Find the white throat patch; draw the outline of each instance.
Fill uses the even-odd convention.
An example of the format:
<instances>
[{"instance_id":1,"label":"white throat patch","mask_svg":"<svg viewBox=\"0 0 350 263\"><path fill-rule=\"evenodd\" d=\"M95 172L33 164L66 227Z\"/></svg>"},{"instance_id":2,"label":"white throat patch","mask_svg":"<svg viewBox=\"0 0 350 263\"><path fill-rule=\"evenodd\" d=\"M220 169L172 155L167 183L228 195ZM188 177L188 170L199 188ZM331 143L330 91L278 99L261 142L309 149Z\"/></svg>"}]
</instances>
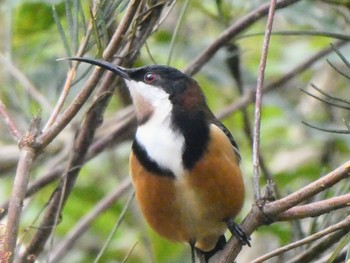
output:
<instances>
[{"instance_id":1,"label":"white throat patch","mask_svg":"<svg viewBox=\"0 0 350 263\"><path fill-rule=\"evenodd\" d=\"M142 116L144 110L149 110L142 108L142 104L137 105L138 101L140 98L152 107L152 112L149 118L141 125L137 129L135 137L140 144L145 150L150 158L158 164L161 168L171 170L176 177L182 177L184 173L184 169L182 161L182 156L184 149L184 145L185 141L183 135L179 132L173 130L171 123L171 115L172 105L169 99L169 94L159 88L140 82L126 80L126 84L128 85L135 106L136 114Z\"/></svg>"},{"instance_id":2,"label":"white throat patch","mask_svg":"<svg viewBox=\"0 0 350 263\"><path fill-rule=\"evenodd\" d=\"M137 105L137 98L142 97L144 101L148 103L154 108L161 106L165 102L163 101L168 101L169 94L159 88L153 86L140 81L140 82L125 79L125 81L130 91L131 96L134 102L136 108L140 105Z\"/></svg>"}]
</instances>

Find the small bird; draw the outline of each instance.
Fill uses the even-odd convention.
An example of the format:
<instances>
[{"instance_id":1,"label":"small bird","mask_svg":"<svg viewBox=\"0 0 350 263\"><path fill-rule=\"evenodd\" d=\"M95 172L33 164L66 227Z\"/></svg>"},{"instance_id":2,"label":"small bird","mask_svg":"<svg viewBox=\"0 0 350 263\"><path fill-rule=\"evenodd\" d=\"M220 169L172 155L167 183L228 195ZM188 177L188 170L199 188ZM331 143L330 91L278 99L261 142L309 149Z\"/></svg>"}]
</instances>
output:
<instances>
[{"instance_id":1,"label":"small bird","mask_svg":"<svg viewBox=\"0 0 350 263\"><path fill-rule=\"evenodd\" d=\"M89 63L111 71L123 78L130 92L135 110L138 125L130 154L130 170L137 201L144 216L151 227L161 236L172 241L189 243L191 247L192 262L195 262L195 251L207 261L214 254L223 248L226 242L224 234L228 228L245 245L250 245L250 239L233 220L243 207L245 189L240 166L240 156L238 147L233 137L224 125L216 118L207 105L205 97L196 81L189 76L174 68L166 66L154 65L137 68L124 68L105 61L86 58L75 57L67 59Z\"/></svg>"}]
</instances>

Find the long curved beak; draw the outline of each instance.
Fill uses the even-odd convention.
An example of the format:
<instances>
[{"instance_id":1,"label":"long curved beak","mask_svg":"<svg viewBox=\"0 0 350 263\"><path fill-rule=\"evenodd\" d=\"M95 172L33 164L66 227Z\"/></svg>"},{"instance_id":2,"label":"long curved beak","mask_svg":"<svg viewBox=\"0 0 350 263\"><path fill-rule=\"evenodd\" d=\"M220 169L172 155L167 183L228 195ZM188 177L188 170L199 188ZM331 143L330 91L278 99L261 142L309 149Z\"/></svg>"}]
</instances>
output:
<instances>
[{"instance_id":1,"label":"long curved beak","mask_svg":"<svg viewBox=\"0 0 350 263\"><path fill-rule=\"evenodd\" d=\"M66 57L68 58L63 58L58 60L72 60L84 62L95 65L100 67L111 71L124 78L129 80L131 78L130 77L127 72L128 70L122 67L118 66L115 65L109 62L97 59L86 58L80 57Z\"/></svg>"}]
</instances>

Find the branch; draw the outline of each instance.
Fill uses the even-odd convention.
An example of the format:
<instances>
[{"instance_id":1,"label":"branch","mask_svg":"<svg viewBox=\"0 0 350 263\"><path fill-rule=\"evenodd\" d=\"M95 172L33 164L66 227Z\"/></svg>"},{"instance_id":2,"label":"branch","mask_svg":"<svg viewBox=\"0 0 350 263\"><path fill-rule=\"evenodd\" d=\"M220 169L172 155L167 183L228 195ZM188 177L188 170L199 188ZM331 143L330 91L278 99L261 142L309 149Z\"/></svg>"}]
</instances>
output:
<instances>
[{"instance_id":1,"label":"branch","mask_svg":"<svg viewBox=\"0 0 350 263\"><path fill-rule=\"evenodd\" d=\"M197 73L216 53L222 47L233 38L248 28L254 23L260 19L268 14L270 5L269 3L265 3L259 7L238 20L228 28L211 44L188 66L184 70L185 73L189 75L193 75ZM276 3L276 9L280 9L291 5L301 0L282 0Z\"/></svg>"},{"instance_id":2,"label":"branch","mask_svg":"<svg viewBox=\"0 0 350 263\"><path fill-rule=\"evenodd\" d=\"M22 86L27 93L41 106L45 108L48 112L49 111L53 108L52 107L45 96L41 93L27 77L13 64L11 60L7 58L1 52L0 55L0 63L3 64L3 68L9 72Z\"/></svg>"},{"instance_id":3,"label":"branch","mask_svg":"<svg viewBox=\"0 0 350 263\"><path fill-rule=\"evenodd\" d=\"M287 210L301 202L306 200L311 197L328 188L329 188L340 181L346 178L350 177L350 160L333 171L319 179L313 182L301 189L283 198L267 204L264 206L263 210L266 215L270 217L273 217Z\"/></svg>"},{"instance_id":4,"label":"branch","mask_svg":"<svg viewBox=\"0 0 350 263\"><path fill-rule=\"evenodd\" d=\"M53 263L59 262L66 255L68 251L72 249L77 240L81 237L90 226L95 219L101 214L109 208L122 196L130 189L131 185L130 179L126 178L123 182L121 182L117 188L103 198L100 202L95 205L93 209L82 218L80 220L69 232L61 242L56 245L54 250L50 254L50 262Z\"/></svg>"},{"instance_id":5,"label":"branch","mask_svg":"<svg viewBox=\"0 0 350 263\"><path fill-rule=\"evenodd\" d=\"M64 178L59 186L51 198L45 214L36 233L26 249L21 256L20 262L33 262L42 251L47 240L57 224L59 214L72 190L81 167L84 162L86 153L92 141L96 129L101 122L102 114L105 109L114 88L111 82L111 77L105 82L105 86L101 86L100 91L100 96L90 108L75 140L74 146ZM72 104L63 115L57 125L52 126L38 139L41 147L46 146L70 121L85 102L93 90L95 85L98 81L99 69L95 69L94 73L85 86L83 90L75 99ZM130 26L138 6L139 1L134 0L130 2L124 15L109 45L110 46L116 47L115 42L120 43L127 29ZM110 48L106 55L113 56Z\"/></svg>"},{"instance_id":6,"label":"branch","mask_svg":"<svg viewBox=\"0 0 350 263\"><path fill-rule=\"evenodd\" d=\"M339 196L335 197L305 205L298 206L291 208L277 216L277 221L285 221L290 220L301 219L309 217L315 217L332 211L350 206L350 194L346 194Z\"/></svg>"},{"instance_id":7,"label":"branch","mask_svg":"<svg viewBox=\"0 0 350 263\"><path fill-rule=\"evenodd\" d=\"M29 180L29 172L36 157L37 153L34 143L39 132L40 119L35 117L32 121L28 132L21 141L20 146L21 150L13 186L11 193L9 204L8 215L7 219L6 232L4 242L10 256L8 262L12 262L15 254L15 250L16 246L19 228L19 224L21 216L23 203Z\"/></svg>"},{"instance_id":8,"label":"branch","mask_svg":"<svg viewBox=\"0 0 350 263\"><path fill-rule=\"evenodd\" d=\"M44 132L54 123L55 123L58 116L61 110L70 90L72 81L74 79L76 71L78 64L73 64L75 65L71 68L67 74L66 80L63 86L63 88L57 103L49 119L45 125L43 129L43 133ZM79 57L82 56L88 44L89 40L91 36L93 25L92 21L90 20L88 24L86 32L82 40L78 50L75 55ZM61 35L63 39L65 39L63 29L62 30ZM59 21L56 22L59 28L61 28ZM62 41L65 43L65 40ZM68 47L67 50L69 49Z\"/></svg>"},{"instance_id":9,"label":"branch","mask_svg":"<svg viewBox=\"0 0 350 263\"><path fill-rule=\"evenodd\" d=\"M104 243L97 256L95 257L94 262L94 263L98 263L104 253L107 249L111 242L114 236L120 225L125 217L126 212L128 208L129 208L132 201L134 200L135 194L134 189L129 196L129 197L123 208L123 209L120 214L117 221L110 232L108 237L106 241Z\"/></svg>"},{"instance_id":10,"label":"branch","mask_svg":"<svg viewBox=\"0 0 350 263\"><path fill-rule=\"evenodd\" d=\"M259 226L266 224L270 224L277 219L279 214L287 210L301 202L332 186L342 180L350 177L350 160L336 169L319 179L313 182L301 189L279 200L268 203L264 200L259 200L252 208L248 215L244 219L241 225L242 230L249 235L253 233ZM231 262L235 259L242 248L241 242L233 235L223 250L217 263L227 263ZM303 260L298 262L304 262Z\"/></svg>"},{"instance_id":11,"label":"branch","mask_svg":"<svg viewBox=\"0 0 350 263\"><path fill-rule=\"evenodd\" d=\"M255 109L254 127L253 138L253 180L254 196L255 200L260 199L261 195L259 182L260 180L260 144L260 133L261 119L262 97L262 92L265 74L266 64L269 45L273 23L276 5L276 0L271 0L270 5L264 40L259 68L259 72L257 82L256 94Z\"/></svg>"},{"instance_id":12,"label":"branch","mask_svg":"<svg viewBox=\"0 0 350 263\"><path fill-rule=\"evenodd\" d=\"M34 261L40 252L43 250L44 246L57 224L58 220L58 216L65 204L74 186L80 170L84 163L88 148L92 142L96 129L102 122L104 112L116 87L113 83L116 75L111 72L106 72L96 96L97 98L89 109L76 137L74 144L74 148L70 157L69 163L65 174L64 179L54 193L51 199L45 215L35 235L25 251L21 256L21 262L29 262L28 258L29 254ZM117 50L111 51L110 46L116 48L115 42L119 43L124 38L124 34L131 25L137 11L140 1L135 0L129 3L127 10L119 26L123 30L117 30L119 35L115 34L106 50L103 54L111 55L117 53ZM145 28L147 33L152 33L148 28L152 28L157 19L153 19L153 23L148 23ZM153 17L158 18L161 10L158 8L153 10ZM88 80L87 86L92 85ZM142 35L143 38L146 39L146 35ZM140 44L141 41L134 42ZM134 55L132 59L136 58ZM127 61L132 63L134 61Z\"/></svg>"},{"instance_id":13,"label":"branch","mask_svg":"<svg viewBox=\"0 0 350 263\"><path fill-rule=\"evenodd\" d=\"M339 241L344 235L348 234L350 229L349 225L346 227L342 228L336 232L332 233L311 245L311 246L295 256L294 258L286 262L287 263L311 262L315 257L317 257L325 251L331 246L335 243Z\"/></svg>"},{"instance_id":14,"label":"branch","mask_svg":"<svg viewBox=\"0 0 350 263\"><path fill-rule=\"evenodd\" d=\"M96 102L90 108L83 123L78 131L71 154L66 171L63 176L63 179L60 184L51 197L44 217L37 231L26 249L21 256L21 262L33 262L42 251L48 238L54 230L58 222L60 214L74 186L82 166L84 162L87 151L93 139L94 133L100 122L102 114L109 97L105 93L105 96L98 98Z\"/></svg>"},{"instance_id":15,"label":"branch","mask_svg":"<svg viewBox=\"0 0 350 263\"><path fill-rule=\"evenodd\" d=\"M76 97L68 108L64 112L60 118L55 125L50 126L38 139L38 141L43 148L52 141L72 119L82 107L89 97L100 79L102 72L101 68L96 67L82 90ZM123 39L127 31L130 26L138 6L141 2L133 0L135 1L130 2L124 15L109 44L103 54L103 59L107 60L111 59L116 52L118 47Z\"/></svg>"},{"instance_id":16,"label":"branch","mask_svg":"<svg viewBox=\"0 0 350 263\"><path fill-rule=\"evenodd\" d=\"M20 133L16 123L15 122L9 114L6 109L6 107L0 99L0 115L4 120L12 136L15 140L18 143L22 137L21 133Z\"/></svg>"},{"instance_id":17,"label":"branch","mask_svg":"<svg viewBox=\"0 0 350 263\"><path fill-rule=\"evenodd\" d=\"M252 261L252 263L260 263L266 261L266 260L281 254L285 252L298 247L304 245L308 244L314 241L332 233L341 229L350 229L350 216L349 216L344 219L338 223L325 229L303 239L293 243L287 245L283 247L279 248ZM304 261L299 261L302 262Z\"/></svg>"},{"instance_id":18,"label":"branch","mask_svg":"<svg viewBox=\"0 0 350 263\"><path fill-rule=\"evenodd\" d=\"M326 56L335 51L332 47L328 47L318 52L314 55L284 75L280 78L266 85L262 92L266 93L272 91L278 88L282 88L285 84L299 74L308 69L315 63ZM224 118L237 111L242 109L255 100L255 90L252 89L247 92L237 100L220 111L216 116L220 119ZM333 45L339 48L339 47L343 46L349 42L347 41L338 41Z\"/></svg>"},{"instance_id":19,"label":"branch","mask_svg":"<svg viewBox=\"0 0 350 263\"><path fill-rule=\"evenodd\" d=\"M237 89L239 93L239 96L242 96L244 92L244 87L242 75L241 71L241 67L240 48L235 44L229 43L226 47L227 56L226 60L226 64L229 70L229 72L232 76L236 83ZM253 130L251 123L250 117L246 108L242 108L241 112L242 114L243 130L244 134L250 145L250 147L253 147L253 134L252 130ZM259 158L260 168L263 174L265 179L269 182L273 182L272 175L267 166L264 157L260 151ZM279 192L275 183L271 193L268 193L269 196L274 196L275 194L278 198L280 196Z\"/></svg>"},{"instance_id":20,"label":"branch","mask_svg":"<svg viewBox=\"0 0 350 263\"><path fill-rule=\"evenodd\" d=\"M96 140L90 147L84 162L84 164L95 157L107 148L122 142L129 138L133 134L135 127L135 116L132 107L127 107L118 114L117 117L110 120L113 124L113 126L109 132L105 135L100 136L101 138ZM25 198L30 197L49 184L55 181L61 177L65 170L65 162L60 165L56 165L55 167L51 167L44 169L47 172L39 178L34 181L28 186ZM7 213L9 201L6 201L0 205L1 209L0 214L0 221ZM103 131L107 128L103 126L101 128Z\"/></svg>"}]
</instances>

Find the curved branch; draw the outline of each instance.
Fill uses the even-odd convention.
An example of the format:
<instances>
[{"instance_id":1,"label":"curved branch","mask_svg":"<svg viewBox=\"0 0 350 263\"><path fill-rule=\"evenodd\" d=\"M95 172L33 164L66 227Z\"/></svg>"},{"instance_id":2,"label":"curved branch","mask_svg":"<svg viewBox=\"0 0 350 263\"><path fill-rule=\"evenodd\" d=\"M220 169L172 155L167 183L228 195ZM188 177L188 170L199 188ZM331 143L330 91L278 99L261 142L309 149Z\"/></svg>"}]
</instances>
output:
<instances>
[{"instance_id":1,"label":"curved branch","mask_svg":"<svg viewBox=\"0 0 350 263\"><path fill-rule=\"evenodd\" d=\"M312 245L300 253L298 254L292 259L286 262L287 263L295 263L306 262L310 262L321 254L325 251L331 246L339 241L344 235L348 234L350 229L349 224L348 227L341 228L341 229L326 236L312 244Z\"/></svg>"},{"instance_id":2,"label":"curved branch","mask_svg":"<svg viewBox=\"0 0 350 263\"><path fill-rule=\"evenodd\" d=\"M14 257L19 229L19 225L22 212L23 203L25 196L26 190L28 186L30 174L31 169L35 159L37 156L37 152L34 143L39 132L40 120L39 118L34 118L31 123L27 135L25 135L20 143L21 150L13 185L9 202L8 214L6 227L6 231L4 241L5 246L9 255L9 261L7 262L12 262Z\"/></svg>"},{"instance_id":3,"label":"curved branch","mask_svg":"<svg viewBox=\"0 0 350 263\"><path fill-rule=\"evenodd\" d=\"M261 18L267 15L269 11L270 4L269 2L264 4L259 7L238 20L228 28L210 45L188 66L184 70L185 73L189 75L193 75L199 71L216 53L219 49L223 47L226 43L239 34L245 30L250 26ZM301 0L282 0L277 2L276 9L280 9L296 3Z\"/></svg>"},{"instance_id":4,"label":"curved branch","mask_svg":"<svg viewBox=\"0 0 350 263\"><path fill-rule=\"evenodd\" d=\"M350 160L333 171L319 179L313 182L301 189L283 198L273 202L266 204L263 209L264 213L269 217L273 217L287 210L301 202L307 199L332 186L342 180L346 178L350 177Z\"/></svg>"},{"instance_id":5,"label":"curved branch","mask_svg":"<svg viewBox=\"0 0 350 263\"><path fill-rule=\"evenodd\" d=\"M262 199L257 202L252 208L248 215L244 219L241 225L242 230L249 235L255 231L260 226L266 224L271 224L279 214L289 209L297 204L330 187L344 179L350 177L350 160L336 169L319 179L313 182L301 189L283 198L276 201L267 203L267 201ZM231 262L235 259L242 248L241 242L233 235L223 250L217 263L227 263Z\"/></svg>"},{"instance_id":6,"label":"curved branch","mask_svg":"<svg viewBox=\"0 0 350 263\"><path fill-rule=\"evenodd\" d=\"M130 189L131 185L130 179L126 178L121 182L117 188L103 198L100 202L95 205L93 209L89 212L82 218L80 220L75 226L75 227L70 230L68 234L60 243L55 246L55 248L50 255L50 262L52 263L59 262L67 253L71 249L72 249L75 243L90 226L92 222L96 219L96 217L105 211Z\"/></svg>"},{"instance_id":7,"label":"curved branch","mask_svg":"<svg viewBox=\"0 0 350 263\"><path fill-rule=\"evenodd\" d=\"M326 56L335 51L332 47L328 47L318 52L304 62L285 74L280 78L266 85L262 92L269 92L278 88L281 88L287 82L299 74L308 69L315 63ZM255 90L251 89L242 96L237 100L220 111L216 116L221 119L226 117L235 112L242 109L255 100ZM338 41L333 45L339 48L349 42L347 41Z\"/></svg>"},{"instance_id":8,"label":"curved branch","mask_svg":"<svg viewBox=\"0 0 350 263\"><path fill-rule=\"evenodd\" d=\"M305 205L293 207L282 213L277 216L277 221L283 221L299 219L310 217L314 217L342 208L350 206L350 194L343 195L320 201Z\"/></svg>"},{"instance_id":9,"label":"curved branch","mask_svg":"<svg viewBox=\"0 0 350 263\"><path fill-rule=\"evenodd\" d=\"M22 137L22 136L18 128L16 123L10 115L6 109L6 107L0 99L0 115L4 120L7 125L8 129L10 132L12 136L16 141L18 143Z\"/></svg>"},{"instance_id":10,"label":"curved branch","mask_svg":"<svg viewBox=\"0 0 350 263\"><path fill-rule=\"evenodd\" d=\"M101 68L97 67L93 72L89 79L80 93L76 97L68 108L64 112L56 124L51 126L38 138L38 142L42 148L49 144L62 130L68 124L81 108L87 100L93 91L96 85L100 79L102 72ZM103 59L108 60L116 53L116 49L120 44L124 37L133 19L135 13L140 2L138 1L133 1L129 3L129 4L125 14L122 19L109 44L103 54Z\"/></svg>"},{"instance_id":11,"label":"curved branch","mask_svg":"<svg viewBox=\"0 0 350 263\"><path fill-rule=\"evenodd\" d=\"M20 256L20 262L33 262L42 251L48 239L55 228L59 219L59 215L67 200L74 186L80 170L84 162L88 148L92 142L95 132L101 121L102 115L107 105L115 87L112 84L113 76L105 79L104 83L100 86L100 93L93 104L89 109L76 137L71 155L63 179L51 198L44 216L37 231L28 245L26 249ZM41 147L47 145L60 131L59 127L64 127L81 107L91 93L98 79L96 78L100 70L96 69L94 74L86 84L84 89L87 96L83 97L77 96L72 105L67 111L70 113L64 116L64 121L50 127L40 141ZM105 54L112 56L112 51L108 48L112 46L116 47L115 43L122 40L127 28L131 25L135 13L140 2L135 0L129 3L127 10L117 30L110 43ZM74 105L75 101L78 105Z\"/></svg>"},{"instance_id":12,"label":"curved branch","mask_svg":"<svg viewBox=\"0 0 350 263\"><path fill-rule=\"evenodd\" d=\"M266 260L276 256L290 250L298 247L304 245L311 243L311 242L321 238L332 233L341 229L349 229L350 227L350 215L343 220L336 224L305 238L296 242L287 245L283 247L279 248L252 261L252 263L260 263L265 261Z\"/></svg>"},{"instance_id":13,"label":"curved branch","mask_svg":"<svg viewBox=\"0 0 350 263\"><path fill-rule=\"evenodd\" d=\"M90 160L95 157L104 150L109 147L114 146L126 140L133 132L135 128L136 122L134 111L131 106L120 111L117 117L109 121L113 123L113 127L110 127L106 133L100 136L98 135L95 137L100 137L90 146L85 159L84 164ZM42 176L35 180L30 184L29 183L25 197L27 198L33 195L49 184L55 181L61 177L64 172L66 163L62 161L62 164L54 167L51 166L49 169L45 169L46 173ZM9 201L4 201L0 206L1 207L0 214L0 220L6 216L8 209ZM101 127L102 131L105 127ZM106 126L110 125L107 122ZM65 158L69 158L66 155Z\"/></svg>"}]
</instances>

